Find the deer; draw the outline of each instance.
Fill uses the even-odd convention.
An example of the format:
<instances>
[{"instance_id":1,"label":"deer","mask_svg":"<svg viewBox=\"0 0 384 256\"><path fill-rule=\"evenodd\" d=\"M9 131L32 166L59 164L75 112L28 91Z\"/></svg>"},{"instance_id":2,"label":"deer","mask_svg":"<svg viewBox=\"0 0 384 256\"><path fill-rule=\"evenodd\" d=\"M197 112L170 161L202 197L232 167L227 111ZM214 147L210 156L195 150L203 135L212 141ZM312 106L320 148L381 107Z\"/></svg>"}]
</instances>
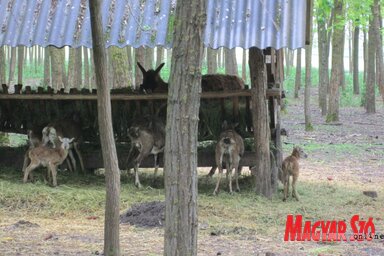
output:
<instances>
[{"instance_id":1,"label":"deer","mask_svg":"<svg viewBox=\"0 0 384 256\"><path fill-rule=\"evenodd\" d=\"M238 180L239 164L242 157L244 153L244 143L242 137L231 127L230 127L225 120L222 125L222 132L216 145L215 154L215 158L216 164L219 170L219 175L218 179L213 195L218 195L220 183L222 177L223 171L223 165L224 163L227 171L227 179L229 176L229 192L233 195L232 184L232 170L235 169L236 192L240 191Z\"/></svg>"},{"instance_id":2,"label":"deer","mask_svg":"<svg viewBox=\"0 0 384 256\"><path fill-rule=\"evenodd\" d=\"M74 142L74 138L68 139L70 138L62 138L59 136L58 138L61 143L59 147L53 148L44 145L40 145L36 147L29 150L28 153L28 157L30 161L29 165L25 168L24 173L23 182L26 183L31 172L35 169L40 166L46 167L48 168L48 172L52 177L52 186L55 187L57 186L57 166L61 164L67 158L70 147L70 143Z\"/></svg>"},{"instance_id":3,"label":"deer","mask_svg":"<svg viewBox=\"0 0 384 256\"><path fill-rule=\"evenodd\" d=\"M135 186L141 189L141 183L140 183L138 170L143 159L152 154L154 155L155 168L154 173L154 177L156 177L158 170L159 165L158 160L158 154L164 151L165 141L165 126L161 119L155 116L147 116L142 118L135 121L131 126L128 131L128 135L131 141L131 147L127 158L129 163L133 151L135 148L138 152L138 155L134 158L133 163L135 174Z\"/></svg>"},{"instance_id":4,"label":"deer","mask_svg":"<svg viewBox=\"0 0 384 256\"><path fill-rule=\"evenodd\" d=\"M291 154L285 158L282 164L282 168L280 173L279 171L279 178L282 183L283 183L284 187L284 194L283 201L286 201L289 191L289 181L291 175L292 177L292 197L294 197L299 202L299 198L296 191L296 184L299 174L299 159L302 158L307 158L308 156L303 150L303 149L298 146L295 146Z\"/></svg>"},{"instance_id":5,"label":"deer","mask_svg":"<svg viewBox=\"0 0 384 256\"><path fill-rule=\"evenodd\" d=\"M73 151L73 149L76 153L80 163L81 170L85 173L85 170L82 155L79 148L79 144L81 143L82 137L82 132L81 128L80 123L70 118L63 118L63 119L55 121L49 124L44 128L42 133L43 135L43 143L46 145L49 141L53 142L56 137L56 142L52 144L54 148L58 142L57 140L58 136L63 137L67 137L74 138L74 140L69 151L68 155L69 159L67 163L68 163L68 168L72 171L76 171L76 160Z\"/></svg>"}]
</instances>

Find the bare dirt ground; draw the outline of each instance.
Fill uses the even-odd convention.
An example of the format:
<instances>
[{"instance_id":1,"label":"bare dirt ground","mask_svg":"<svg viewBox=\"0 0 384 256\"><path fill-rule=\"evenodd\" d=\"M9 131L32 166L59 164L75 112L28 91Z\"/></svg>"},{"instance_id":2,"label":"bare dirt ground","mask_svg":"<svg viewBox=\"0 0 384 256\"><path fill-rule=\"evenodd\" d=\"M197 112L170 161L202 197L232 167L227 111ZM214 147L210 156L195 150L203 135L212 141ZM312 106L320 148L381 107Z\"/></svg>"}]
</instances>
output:
<instances>
[{"instance_id":1,"label":"bare dirt ground","mask_svg":"<svg viewBox=\"0 0 384 256\"><path fill-rule=\"evenodd\" d=\"M301 173L300 180L314 182L329 180L336 183L341 182L369 190L381 191L384 184L384 108L382 102L378 101L376 115L366 115L363 108L341 108L340 115L340 123L326 125L317 108L312 107L312 119L315 130L311 132L304 132L304 118L302 100L289 99L288 112L282 115L282 126L288 130L289 136L284 138L284 155L288 154L294 144L302 145L310 155L308 159L301 161ZM0 229L0 255L101 255L103 246L103 217L75 218L35 218L31 219L28 215L3 213L0 208ZM266 234L259 234L240 232L237 236L235 231L230 235L213 235L205 231L204 224L200 223L200 229L198 245L198 255L237 255L241 256L256 255L264 255L269 252L279 255L329 255L329 247L339 255L384 255L384 239L373 242L327 244L314 242L283 242L283 234L277 237ZM122 255L162 255L164 229L158 227L154 228L146 228L138 227L128 224L121 224L120 236ZM384 209L381 209L381 220L375 229L384 234L383 215ZM383 195L379 195L378 200L383 200ZM326 211L331 209L322 209Z\"/></svg>"}]
</instances>

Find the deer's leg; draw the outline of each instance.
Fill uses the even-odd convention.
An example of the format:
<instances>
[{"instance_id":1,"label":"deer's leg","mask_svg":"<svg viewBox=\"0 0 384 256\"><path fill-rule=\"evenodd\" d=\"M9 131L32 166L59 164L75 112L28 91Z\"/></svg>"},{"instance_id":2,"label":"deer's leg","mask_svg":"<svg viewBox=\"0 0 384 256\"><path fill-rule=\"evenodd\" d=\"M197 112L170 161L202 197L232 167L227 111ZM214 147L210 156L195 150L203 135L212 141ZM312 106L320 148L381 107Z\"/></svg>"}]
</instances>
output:
<instances>
[{"instance_id":1,"label":"deer's leg","mask_svg":"<svg viewBox=\"0 0 384 256\"><path fill-rule=\"evenodd\" d=\"M29 177L31 171L32 171L39 166L39 163L36 163L32 161L31 162L26 168L24 172L23 182L26 183L28 181L28 177Z\"/></svg>"},{"instance_id":2,"label":"deer's leg","mask_svg":"<svg viewBox=\"0 0 384 256\"><path fill-rule=\"evenodd\" d=\"M212 177L214 175L217 168L217 166L215 165L213 166L212 166L207 176L208 177Z\"/></svg>"},{"instance_id":3,"label":"deer's leg","mask_svg":"<svg viewBox=\"0 0 384 256\"><path fill-rule=\"evenodd\" d=\"M219 191L220 182L222 177L223 171L223 169L221 165L219 165L219 175L217 183L215 189L213 193L213 195L217 195Z\"/></svg>"},{"instance_id":4,"label":"deer's leg","mask_svg":"<svg viewBox=\"0 0 384 256\"><path fill-rule=\"evenodd\" d=\"M237 165L236 163L234 167L234 171L236 186L236 192L240 192L239 184L238 180L239 174L238 168L239 170L238 162Z\"/></svg>"},{"instance_id":5,"label":"deer's leg","mask_svg":"<svg viewBox=\"0 0 384 256\"><path fill-rule=\"evenodd\" d=\"M289 187L288 189L289 183L289 175L287 175L283 174L285 178L284 181L284 194L283 201L286 201L288 193Z\"/></svg>"},{"instance_id":6,"label":"deer's leg","mask_svg":"<svg viewBox=\"0 0 384 256\"><path fill-rule=\"evenodd\" d=\"M139 179L139 173L138 171L140 164L144 157L144 153L143 155L141 151L139 155L135 160L134 162L135 176L135 186L139 188L141 188L142 187Z\"/></svg>"},{"instance_id":7,"label":"deer's leg","mask_svg":"<svg viewBox=\"0 0 384 256\"><path fill-rule=\"evenodd\" d=\"M78 143L77 142L73 144L74 148L79 159L80 164L82 172L85 172L85 169L82 156L78 146Z\"/></svg>"},{"instance_id":8,"label":"deer's leg","mask_svg":"<svg viewBox=\"0 0 384 256\"><path fill-rule=\"evenodd\" d=\"M52 178L52 186L55 187L57 186L57 173L56 166L53 164L49 164L49 172L51 172Z\"/></svg>"},{"instance_id":9,"label":"deer's leg","mask_svg":"<svg viewBox=\"0 0 384 256\"><path fill-rule=\"evenodd\" d=\"M296 183L298 176L299 175L293 175L292 186L292 197L294 197L298 202L299 200L296 190Z\"/></svg>"},{"instance_id":10,"label":"deer's leg","mask_svg":"<svg viewBox=\"0 0 384 256\"><path fill-rule=\"evenodd\" d=\"M70 165L68 166L72 166L73 169L70 171L75 172L77 170L76 161L75 157L74 157L72 149L69 149L68 153L67 162ZM71 167L68 168L71 169Z\"/></svg>"},{"instance_id":11,"label":"deer's leg","mask_svg":"<svg viewBox=\"0 0 384 256\"><path fill-rule=\"evenodd\" d=\"M232 173L233 165L231 164L229 165L228 165L226 169L227 171L227 177L229 177L229 190L230 194L233 194L232 185Z\"/></svg>"},{"instance_id":12,"label":"deer's leg","mask_svg":"<svg viewBox=\"0 0 384 256\"><path fill-rule=\"evenodd\" d=\"M23 173L25 173L25 171L30 162L29 155L28 157L29 150L25 153L24 158L22 170ZM33 176L31 172L29 178L31 180L33 180Z\"/></svg>"},{"instance_id":13,"label":"deer's leg","mask_svg":"<svg viewBox=\"0 0 384 256\"><path fill-rule=\"evenodd\" d=\"M158 154L154 154L154 161L155 165L154 174L154 179L156 179L157 174L159 166L158 159Z\"/></svg>"}]
</instances>

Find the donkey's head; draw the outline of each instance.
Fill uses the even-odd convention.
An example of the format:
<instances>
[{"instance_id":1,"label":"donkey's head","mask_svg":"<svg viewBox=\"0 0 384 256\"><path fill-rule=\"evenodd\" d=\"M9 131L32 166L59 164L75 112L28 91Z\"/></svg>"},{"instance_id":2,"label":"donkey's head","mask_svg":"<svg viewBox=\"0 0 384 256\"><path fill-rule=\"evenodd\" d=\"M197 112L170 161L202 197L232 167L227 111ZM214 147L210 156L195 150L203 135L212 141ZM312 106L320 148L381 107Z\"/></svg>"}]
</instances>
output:
<instances>
[{"instance_id":1,"label":"donkey's head","mask_svg":"<svg viewBox=\"0 0 384 256\"><path fill-rule=\"evenodd\" d=\"M149 93L154 91L158 88L159 88L163 87L167 85L162 79L160 76L160 72L164 65L164 63L160 64L156 69L156 70L151 69L147 71L144 68L138 61L137 64L139 67L143 75L143 81L141 85L140 86L140 91L145 93Z\"/></svg>"}]
</instances>

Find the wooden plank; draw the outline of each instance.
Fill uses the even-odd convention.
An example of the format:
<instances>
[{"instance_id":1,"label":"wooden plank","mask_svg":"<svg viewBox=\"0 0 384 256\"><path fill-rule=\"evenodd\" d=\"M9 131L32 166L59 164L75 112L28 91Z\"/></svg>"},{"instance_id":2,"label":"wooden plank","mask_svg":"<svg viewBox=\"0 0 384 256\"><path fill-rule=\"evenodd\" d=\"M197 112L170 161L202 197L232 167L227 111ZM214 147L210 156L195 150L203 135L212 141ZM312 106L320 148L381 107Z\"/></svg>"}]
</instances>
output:
<instances>
[{"instance_id":1,"label":"wooden plank","mask_svg":"<svg viewBox=\"0 0 384 256\"><path fill-rule=\"evenodd\" d=\"M0 100L96 100L98 95L92 94L34 94L0 94ZM123 100L127 101L148 100L167 100L167 94L111 94L111 100ZM206 99L224 98L239 97L250 97L251 95L250 90L235 90L233 91L227 91L207 92L201 93L201 98ZM280 97L280 90L274 89L267 89L267 97Z\"/></svg>"},{"instance_id":2,"label":"wooden plank","mask_svg":"<svg viewBox=\"0 0 384 256\"><path fill-rule=\"evenodd\" d=\"M14 148L8 147L0 147L0 165L8 167L17 169L21 171L23 163L23 159L26 149L25 147ZM103 161L102 154L100 149L90 149L90 148L86 151L82 150L82 154L84 162L85 168L89 170L100 168L103 168ZM214 152L201 152L201 150L198 154L198 167L211 167L215 165L215 159ZM241 160L240 164L246 167L255 165L255 152L245 152ZM129 147L125 148L119 148L118 153L119 165L121 169L126 169L127 164L126 161L127 155L128 157ZM151 155L145 159L140 166L140 168L154 168L154 163L153 156ZM160 159L160 167L164 166L163 165L163 157L161 154Z\"/></svg>"}]
</instances>

